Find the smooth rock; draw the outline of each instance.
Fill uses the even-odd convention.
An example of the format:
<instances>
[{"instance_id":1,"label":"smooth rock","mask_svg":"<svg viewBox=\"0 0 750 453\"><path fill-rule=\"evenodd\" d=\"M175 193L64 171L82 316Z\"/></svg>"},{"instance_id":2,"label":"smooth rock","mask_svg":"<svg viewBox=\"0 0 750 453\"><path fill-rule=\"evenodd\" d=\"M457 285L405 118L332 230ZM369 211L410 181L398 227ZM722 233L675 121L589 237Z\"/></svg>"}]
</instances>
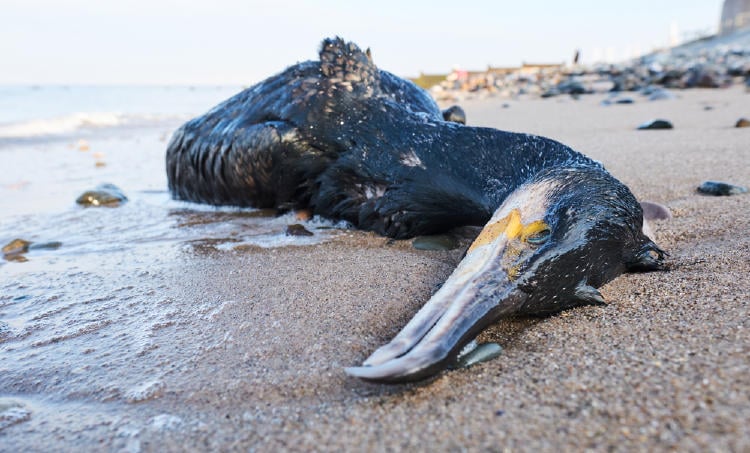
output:
<instances>
[{"instance_id":1,"label":"smooth rock","mask_svg":"<svg viewBox=\"0 0 750 453\"><path fill-rule=\"evenodd\" d=\"M638 126L637 130L660 130L673 129L672 123L666 120L660 119L650 121L646 122Z\"/></svg>"},{"instance_id":2,"label":"smooth rock","mask_svg":"<svg viewBox=\"0 0 750 453\"><path fill-rule=\"evenodd\" d=\"M653 101L668 100L675 99L676 97L673 93L665 89L657 88L650 92L647 96L649 101Z\"/></svg>"},{"instance_id":3,"label":"smooth rock","mask_svg":"<svg viewBox=\"0 0 750 453\"><path fill-rule=\"evenodd\" d=\"M24 253L28 252L29 246L33 243L22 239L18 238L13 240L4 246L3 245L2 251L3 255L15 255Z\"/></svg>"},{"instance_id":4,"label":"smooth rock","mask_svg":"<svg viewBox=\"0 0 750 453\"><path fill-rule=\"evenodd\" d=\"M116 207L128 200L122 190L113 184L108 183L104 183L91 190L85 192L76 199L77 204L87 207Z\"/></svg>"},{"instance_id":5,"label":"smooth rock","mask_svg":"<svg viewBox=\"0 0 750 453\"><path fill-rule=\"evenodd\" d=\"M574 80L566 80L559 83L556 88L558 92L564 94L577 95L586 94L587 92L586 88L581 82Z\"/></svg>"},{"instance_id":6,"label":"smooth rock","mask_svg":"<svg viewBox=\"0 0 750 453\"><path fill-rule=\"evenodd\" d=\"M442 251L455 249L458 245L458 241L453 237L449 235L431 235L429 236L420 236L414 239L412 242L413 247L418 250L431 251Z\"/></svg>"},{"instance_id":7,"label":"smooth rock","mask_svg":"<svg viewBox=\"0 0 750 453\"><path fill-rule=\"evenodd\" d=\"M612 96L606 99L602 100L600 104L604 106L607 106L615 104L623 105L627 105L635 103L633 99L629 97Z\"/></svg>"},{"instance_id":8,"label":"smooth rock","mask_svg":"<svg viewBox=\"0 0 750 453\"><path fill-rule=\"evenodd\" d=\"M55 250L62 246L62 243L55 241L43 243L34 243L21 239L14 239L14 240L5 245L2 249L2 255L5 260L15 262L25 262L29 260L24 254L31 250Z\"/></svg>"},{"instance_id":9,"label":"smooth rock","mask_svg":"<svg viewBox=\"0 0 750 453\"><path fill-rule=\"evenodd\" d=\"M691 68L683 78L684 87L689 88L718 88L727 82L721 74L719 68L700 66L695 67Z\"/></svg>"},{"instance_id":10,"label":"smooth rock","mask_svg":"<svg viewBox=\"0 0 750 453\"><path fill-rule=\"evenodd\" d=\"M50 241L52 242L38 243L31 243L28 248L30 250L54 250L58 249L62 246L62 242L56 241Z\"/></svg>"},{"instance_id":11,"label":"smooth rock","mask_svg":"<svg viewBox=\"0 0 750 453\"><path fill-rule=\"evenodd\" d=\"M643 82L640 77L633 73L628 73L624 74L620 74L616 75L614 74L611 76L613 84L613 86L610 90L611 92L630 91L634 91L638 90L643 86Z\"/></svg>"},{"instance_id":12,"label":"smooth rock","mask_svg":"<svg viewBox=\"0 0 750 453\"><path fill-rule=\"evenodd\" d=\"M750 127L750 120L749 120L746 118L741 118L736 122L735 127L738 128L743 128Z\"/></svg>"},{"instance_id":13,"label":"smooth rock","mask_svg":"<svg viewBox=\"0 0 750 453\"><path fill-rule=\"evenodd\" d=\"M292 224L288 225L285 233L287 236L312 236L315 234L307 230L302 224Z\"/></svg>"},{"instance_id":14,"label":"smooth rock","mask_svg":"<svg viewBox=\"0 0 750 453\"><path fill-rule=\"evenodd\" d=\"M705 181L696 189L699 193L707 195L720 196L727 196L740 194L748 192L748 188L724 182L714 181Z\"/></svg>"}]
</instances>

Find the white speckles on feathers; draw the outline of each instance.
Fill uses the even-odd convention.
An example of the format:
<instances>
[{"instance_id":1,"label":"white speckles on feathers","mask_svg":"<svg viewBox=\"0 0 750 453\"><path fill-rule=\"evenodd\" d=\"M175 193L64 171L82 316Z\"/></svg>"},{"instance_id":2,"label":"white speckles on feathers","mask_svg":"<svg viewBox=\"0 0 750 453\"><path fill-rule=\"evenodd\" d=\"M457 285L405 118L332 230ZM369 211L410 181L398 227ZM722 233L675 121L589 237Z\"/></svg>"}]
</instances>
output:
<instances>
[{"instance_id":1,"label":"white speckles on feathers","mask_svg":"<svg viewBox=\"0 0 750 453\"><path fill-rule=\"evenodd\" d=\"M419 167L423 169L427 169L423 163L413 150L408 152L401 155L400 158L400 163L406 166L413 167Z\"/></svg>"},{"instance_id":2,"label":"white speckles on feathers","mask_svg":"<svg viewBox=\"0 0 750 453\"><path fill-rule=\"evenodd\" d=\"M357 184L356 187L361 190L364 195L366 199L376 199L381 197L385 194L386 188L385 186L379 185L361 184Z\"/></svg>"}]
</instances>

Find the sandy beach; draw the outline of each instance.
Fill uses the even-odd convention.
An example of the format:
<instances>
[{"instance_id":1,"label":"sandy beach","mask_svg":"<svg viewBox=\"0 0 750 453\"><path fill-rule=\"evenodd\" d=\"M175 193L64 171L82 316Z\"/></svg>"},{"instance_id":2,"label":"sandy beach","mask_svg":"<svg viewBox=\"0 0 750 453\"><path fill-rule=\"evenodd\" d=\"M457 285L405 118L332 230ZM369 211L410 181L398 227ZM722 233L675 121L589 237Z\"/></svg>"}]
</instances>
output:
<instances>
[{"instance_id":1,"label":"sandy beach","mask_svg":"<svg viewBox=\"0 0 750 453\"><path fill-rule=\"evenodd\" d=\"M238 231L228 230L223 238L194 238L91 255L79 261L51 251L24 262L0 265L0 451L464 451L708 451L750 451L750 237L750 194L716 198L697 194L695 188L706 179L750 186L750 128L733 128L739 117L750 117L750 95L742 86L726 89L677 91L678 99L650 102L634 93L634 105L601 105L603 94L540 100L469 99L462 102L469 124L543 135L562 142L598 160L640 198L669 206L674 218L654 224L658 244L668 252L669 271L623 275L601 289L608 306L577 308L549 318L500 321L479 338L500 343L504 352L496 359L470 368L446 372L426 383L390 386L365 383L345 375L343 368L359 364L376 348L393 337L452 271L477 229L459 230L461 246L451 251L418 251L407 241L394 241L361 231L339 231L317 244L270 248L231 244ZM146 172L163 170L164 143L157 131L146 137L116 137L118 148L146 148L154 160L144 163ZM637 131L636 126L655 117L671 120L674 130ZM175 228L192 228L201 221L179 212L170 215ZM35 301L22 310L14 308L31 298ZM108 168L116 170L117 157L111 157Z\"/></svg>"}]
</instances>

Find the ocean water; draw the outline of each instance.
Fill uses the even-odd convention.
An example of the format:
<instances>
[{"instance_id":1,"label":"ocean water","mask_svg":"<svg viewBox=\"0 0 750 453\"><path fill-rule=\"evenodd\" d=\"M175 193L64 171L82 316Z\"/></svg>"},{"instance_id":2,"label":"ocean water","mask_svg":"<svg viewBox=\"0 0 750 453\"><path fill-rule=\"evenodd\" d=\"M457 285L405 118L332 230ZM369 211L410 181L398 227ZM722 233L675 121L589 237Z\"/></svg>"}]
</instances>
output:
<instances>
[{"instance_id":1,"label":"ocean water","mask_svg":"<svg viewBox=\"0 0 750 453\"><path fill-rule=\"evenodd\" d=\"M61 242L62 246L53 252L38 249L25 255L27 262L8 265L8 260L0 260L0 272L31 266L28 262L50 259L67 255L84 255L131 248L140 243L166 243L169 250L178 250L184 243L206 241L265 247L310 244L327 235L323 228L332 226L316 218L311 225L321 227L321 233L311 238L287 237L284 233L287 225L294 222L293 214L277 217L268 212L228 207L220 208L172 200L167 190L164 155L168 141L174 130L187 120L200 114L243 89L236 86L205 87L111 86L0 86L0 242L4 245L16 238L38 243ZM116 208L85 208L74 203L78 195L103 183L113 183L125 192L128 202Z\"/></svg>"},{"instance_id":2,"label":"ocean water","mask_svg":"<svg viewBox=\"0 0 750 453\"><path fill-rule=\"evenodd\" d=\"M201 113L222 100L241 90L239 86L211 86L207 87L167 86L7 86L0 86L0 146L26 139L37 138L52 138L77 134L89 134L98 129L117 127L147 127L186 119Z\"/></svg>"},{"instance_id":3,"label":"ocean water","mask_svg":"<svg viewBox=\"0 0 750 453\"><path fill-rule=\"evenodd\" d=\"M120 186L134 202L162 203L169 206L213 212L241 210L208 208L185 203L171 202L166 194L166 179L163 157L169 137L180 124L204 112L243 89L239 86L0 86L0 192L0 238L6 238L18 216L34 214L41 216L70 209L74 194L87 190L102 182L109 182ZM73 212L80 213L82 208L76 208Z\"/></svg>"}]
</instances>

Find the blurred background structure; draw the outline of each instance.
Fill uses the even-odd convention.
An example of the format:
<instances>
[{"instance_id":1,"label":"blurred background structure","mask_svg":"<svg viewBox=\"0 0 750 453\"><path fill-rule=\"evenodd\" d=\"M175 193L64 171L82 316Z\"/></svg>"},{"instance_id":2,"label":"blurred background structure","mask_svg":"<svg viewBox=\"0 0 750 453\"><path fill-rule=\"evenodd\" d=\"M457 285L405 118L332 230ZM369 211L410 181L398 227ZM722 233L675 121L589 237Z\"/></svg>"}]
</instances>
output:
<instances>
[{"instance_id":1,"label":"blurred background structure","mask_svg":"<svg viewBox=\"0 0 750 453\"><path fill-rule=\"evenodd\" d=\"M724 35L745 29L750 29L750 0L724 0L719 28L719 34Z\"/></svg>"}]
</instances>

